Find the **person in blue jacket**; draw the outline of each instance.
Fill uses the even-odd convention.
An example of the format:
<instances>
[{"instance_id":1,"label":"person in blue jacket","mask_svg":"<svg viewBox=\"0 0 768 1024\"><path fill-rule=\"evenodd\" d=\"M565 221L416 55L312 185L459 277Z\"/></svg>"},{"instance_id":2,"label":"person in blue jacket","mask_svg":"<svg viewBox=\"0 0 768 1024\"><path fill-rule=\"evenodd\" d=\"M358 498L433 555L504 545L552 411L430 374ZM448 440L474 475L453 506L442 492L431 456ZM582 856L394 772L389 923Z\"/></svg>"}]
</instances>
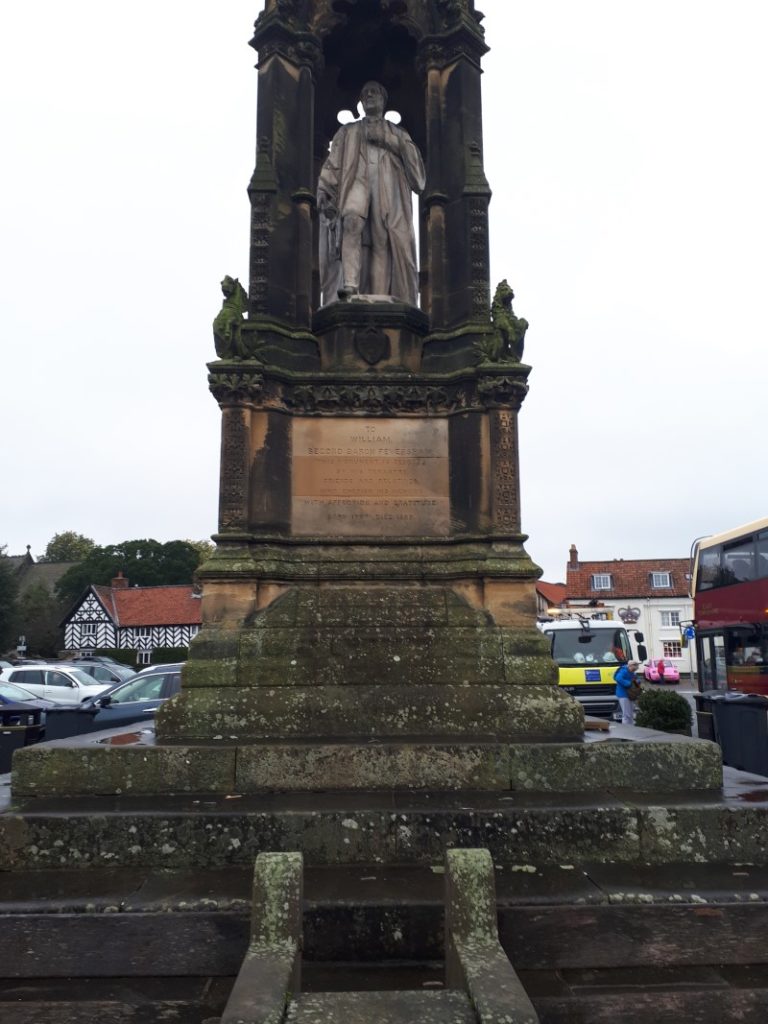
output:
<instances>
[{"instance_id":1,"label":"person in blue jacket","mask_svg":"<svg viewBox=\"0 0 768 1024\"><path fill-rule=\"evenodd\" d=\"M634 725L634 702L629 699L628 693L630 687L635 680L635 673L639 666L639 661L629 661L618 668L614 675L616 685L615 694L619 701L622 714L622 724Z\"/></svg>"}]
</instances>

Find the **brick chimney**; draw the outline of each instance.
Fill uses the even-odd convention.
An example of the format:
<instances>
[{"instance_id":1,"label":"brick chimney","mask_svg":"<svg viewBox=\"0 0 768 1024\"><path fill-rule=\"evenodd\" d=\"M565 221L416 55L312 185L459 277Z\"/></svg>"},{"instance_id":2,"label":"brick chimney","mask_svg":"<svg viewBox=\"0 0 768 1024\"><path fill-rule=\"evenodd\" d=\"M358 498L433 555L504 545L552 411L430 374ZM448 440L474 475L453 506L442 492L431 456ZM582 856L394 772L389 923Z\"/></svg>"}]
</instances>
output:
<instances>
[{"instance_id":1,"label":"brick chimney","mask_svg":"<svg viewBox=\"0 0 768 1024\"><path fill-rule=\"evenodd\" d=\"M573 569L578 569L579 565L578 552L575 544L571 544L569 551L569 559L568 568Z\"/></svg>"},{"instance_id":2,"label":"brick chimney","mask_svg":"<svg viewBox=\"0 0 768 1024\"><path fill-rule=\"evenodd\" d=\"M128 589L129 585L129 580L123 576L122 571L119 571L117 576L112 579L111 584L112 589Z\"/></svg>"}]
</instances>

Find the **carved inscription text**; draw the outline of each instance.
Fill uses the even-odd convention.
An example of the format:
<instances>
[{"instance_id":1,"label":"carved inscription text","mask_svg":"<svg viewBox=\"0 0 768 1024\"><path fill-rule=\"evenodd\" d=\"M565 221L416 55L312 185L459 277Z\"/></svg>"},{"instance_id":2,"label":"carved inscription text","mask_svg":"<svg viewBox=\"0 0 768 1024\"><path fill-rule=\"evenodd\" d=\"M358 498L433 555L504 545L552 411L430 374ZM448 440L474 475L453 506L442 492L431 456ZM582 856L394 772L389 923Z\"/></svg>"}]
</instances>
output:
<instances>
[{"instance_id":1,"label":"carved inscription text","mask_svg":"<svg viewBox=\"0 0 768 1024\"><path fill-rule=\"evenodd\" d=\"M449 530L448 421L444 419L345 418L341 419L298 417L293 419L292 466L292 531L297 535L369 537L406 536L446 536Z\"/></svg>"}]
</instances>

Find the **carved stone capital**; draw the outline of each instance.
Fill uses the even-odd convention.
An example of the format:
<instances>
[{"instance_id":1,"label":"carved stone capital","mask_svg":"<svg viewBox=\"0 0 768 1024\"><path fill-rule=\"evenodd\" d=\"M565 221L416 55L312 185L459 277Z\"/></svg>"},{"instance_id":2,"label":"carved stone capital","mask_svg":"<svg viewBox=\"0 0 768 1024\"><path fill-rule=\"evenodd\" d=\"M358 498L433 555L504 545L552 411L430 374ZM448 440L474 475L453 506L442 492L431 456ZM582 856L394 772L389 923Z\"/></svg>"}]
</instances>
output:
<instances>
[{"instance_id":1,"label":"carved stone capital","mask_svg":"<svg viewBox=\"0 0 768 1024\"><path fill-rule=\"evenodd\" d=\"M226 405L257 401L261 396L264 386L264 374L249 371L244 373L228 370L222 372L213 371L209 374L208 381L210 390L220 405Z\"/></svg>"},{"instance_id":2,"label":"carved stone capital","mask_svg":"<svg viewBox=\"0 0 768 1024\"><path fill-rule=\"evenodd\" d=\"M461 59L466 59L479 68L483 56L489 49L483 38L484 32L476 19L464 15L452 22L444 34L436 34L425 37L420 44L418 59L419 69L423 72L431 68L441 69ZM447 29L445 20L442 25L442 30Z\"/></svg>"},{"instance_id":3,"label":"carved stone capital","mask_svg":"<svg viewBox=\"0 0 768 1024\"><path fill-rule=\"evenodd\" d=\"M323 64L322 42L309 30L307 18L300 13L301 0L280 0L259 16L255 24L253 37L250 41L250 45L259 52L259 65L278 54L296 66L308 66L315 72L321 71Z\"/></svg>"},{"instance_id":4,"label":"carved stone capital","mask_svg":"<svg viewBox=\"0 0 768 1024\"><path fill-rule=\"evenodd\" d=\"M526 379L528 368L525 368L525 376L508 374L481 376L477 385L477 391L483 405L490 408L505 407L518 411L528 391Z\"/></svg>"}]
</instances>

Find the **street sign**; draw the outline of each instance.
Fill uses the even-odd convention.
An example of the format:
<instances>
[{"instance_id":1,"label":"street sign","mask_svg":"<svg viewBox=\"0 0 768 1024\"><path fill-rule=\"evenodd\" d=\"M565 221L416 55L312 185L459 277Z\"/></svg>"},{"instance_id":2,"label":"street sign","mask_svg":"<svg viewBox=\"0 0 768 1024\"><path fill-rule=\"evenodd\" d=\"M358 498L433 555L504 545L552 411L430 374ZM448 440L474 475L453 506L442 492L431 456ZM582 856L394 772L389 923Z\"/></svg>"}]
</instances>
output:
<instances>
[{"instance_id":1,"label":"street sign","mask_svg":"<svg viewBox=\"0 0 768 1024\"><path fill-rule=\"evenodd\" d=\"M686 639L691 640L695 638L695 628L692 626L687 626L684 631L684 635Z\"/></svg>"}]
</instances>

